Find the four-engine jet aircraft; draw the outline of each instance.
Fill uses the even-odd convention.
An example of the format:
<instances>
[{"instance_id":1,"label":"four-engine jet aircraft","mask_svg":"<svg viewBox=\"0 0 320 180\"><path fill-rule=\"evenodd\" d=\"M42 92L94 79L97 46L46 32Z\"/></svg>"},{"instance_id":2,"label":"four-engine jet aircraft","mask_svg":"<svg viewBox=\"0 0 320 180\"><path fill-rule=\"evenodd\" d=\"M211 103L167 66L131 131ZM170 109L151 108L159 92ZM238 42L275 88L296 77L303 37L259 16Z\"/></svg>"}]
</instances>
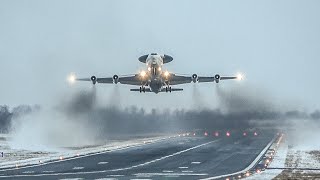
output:
<instances>
[{"instance_id":1,"label":"four-engine jet aircraft","mask_svg":"<svg viewBox=\"0 0 320 180\"><path fill-rule=\"evenodd\" d=\"M168 55L161 55L157 53L150 53L152 54L141 56L139 59L139 61L147 65L147 71L142 71L138 74L133 75L129 76L121 76L115 75L112 77L104 77L102 78L94 76L90 78L84 78L78 79L73 76L68 79L71 81L91 81L94 85L97 83L115 84L119 83L123 84L140 86L139 88L131 89L131 91L144 92L152 92L157 93L161 92L184 91L180 88L172 88L171 86L188 83L195 82L214 82L219 83L220 80L238 79L242 79L241 75L237 76L221 76L217 74L211 77L205 76L199 76L195 74L188 76L179 75L172 73L163 70L162 65L170 62L174 59Z\"/></svg>"}]
</instances>

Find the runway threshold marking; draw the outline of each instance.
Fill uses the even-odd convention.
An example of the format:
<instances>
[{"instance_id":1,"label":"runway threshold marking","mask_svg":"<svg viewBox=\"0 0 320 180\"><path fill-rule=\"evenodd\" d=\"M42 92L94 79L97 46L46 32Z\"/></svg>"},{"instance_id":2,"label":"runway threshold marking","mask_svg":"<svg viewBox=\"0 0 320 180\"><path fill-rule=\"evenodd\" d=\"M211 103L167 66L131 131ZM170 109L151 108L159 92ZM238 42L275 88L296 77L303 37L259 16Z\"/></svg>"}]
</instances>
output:
<instances>
[{"instance_id":1,"label":"runway threshold marking","mask_svg":"<svg viewBox=\"0 0 320 180\"><path fill-rule=\"evenodd\" d=\"M211 144L215 142L220 141L220 139L216 139L218 140L215 140L205 143L186 149L157 159L147 162L137 165L125 168L116 169L110 170L94 171L84 172L77 172L63 173L43 174L26 174L10 175L4 176L0 176L0 178L15 177L34 177L51 176L70 175L77 175L90 174L94 174L110 172L114 172L128 170L135 168L140 167L154 163L165 159L179 155L198 148ZM172 173L161 173L165 175L162 176L168 176L173 175L180 176L184 176L188 175L193 176L205 176L209 174L196 174L176 173L178 174ZM160 173L152 173L155 174L162 174ZM150 173L146 173L144 174L148 174ZM134 174L134 175L138 176L135 174ZM142 174L141 172L140 175Z\"/></svg>"}]
</instances>

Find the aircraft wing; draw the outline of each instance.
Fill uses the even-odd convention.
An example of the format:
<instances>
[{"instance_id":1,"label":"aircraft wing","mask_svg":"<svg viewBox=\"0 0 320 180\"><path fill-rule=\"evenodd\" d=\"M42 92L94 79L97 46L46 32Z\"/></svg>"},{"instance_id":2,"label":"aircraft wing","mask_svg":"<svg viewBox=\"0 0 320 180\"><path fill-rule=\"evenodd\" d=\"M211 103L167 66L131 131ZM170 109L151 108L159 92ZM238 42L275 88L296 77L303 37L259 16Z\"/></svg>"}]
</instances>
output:
<instances>
[{"instance_id":1,"label":"aircraft wing","mask_svg":"<svg viewBox=\"0 0 320 180\"><path fill-rule=\"evenodd\" d=\"M133 75L123 76L114 75L113 77L99 77L93 76L90 78L80 78L75 80L78 81L90 81L94 84L98 83L113 84L122 83L120 84L135 85L139 85L139 87L142 83L142 82L139 75L137 74Z\"/></svg>"},{"instance_id":2,"label":"aircraft wing","mask_svg":"<svg viewBox=\"0 0 320 180\"><path fill-rule=\"evenodd\" d=\"M217 83L221 80L241 79L242 79L242 77L236 76L221 76L217 74L218 75L212 76L199 76L195 74L191 75L192 76L178 75L171 73L167 78L169 84L172 85L184 84L194 82L200 82L198 83L207 82L217 82Z\"/></svg>"},{"instance_id":3,"label":"aircraft wing","mask_svg":"<svg viewBox=\"0 0 320 180\"><path fill-rule=\"evenodd\" d=\"M176 85L190 83L192 82L192 80L191 76L187 76L172 74L170 74L168 78L167 78L170 85Z\"/></svg>"},{"instance_id":4,"label":"aircraft wing","mask_svg":"<svg viewBox=\"0 0 320 180\"><path fill-rule=\"evenodd\" d=\"M132 76L127 76L119 77L119 82L122 84L132 85L136 85L141 86L142 82L140 78L140 75L137 74Z\"/></svg>"},{"instance_id":5,"label":"aircraft wing","mask_svg":"<svg viewBox=\"0 0 320 180\"><path fill-rule=\"evenodd\" d=\"M234 76L218 76L221 78L214 77L216 76L211 77L199 76L198 78L198 82L214 82L218 79L219 80L225 80L238 79L238 77Z\"/></svg>"}]
</instances>

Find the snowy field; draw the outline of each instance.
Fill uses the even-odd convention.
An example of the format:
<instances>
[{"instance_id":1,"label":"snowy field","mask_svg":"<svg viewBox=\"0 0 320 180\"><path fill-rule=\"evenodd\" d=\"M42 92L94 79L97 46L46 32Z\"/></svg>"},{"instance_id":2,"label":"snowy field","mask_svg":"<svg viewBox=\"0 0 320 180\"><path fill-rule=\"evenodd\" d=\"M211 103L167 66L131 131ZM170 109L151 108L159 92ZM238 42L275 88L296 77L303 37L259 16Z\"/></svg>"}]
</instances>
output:
<instances>
[{"instance_id":1,"label":"snowy field","mask_svg":"<svg viewBox=\"0 0 320 180\"><path fill-rule=\"evenodd\" d=\"M281 144L274 158L269 167L270 168L295 168L291 170L289 169L285 170L281 169L268 169L264 171L259 174L255 174L245 179L251 180L262 179L260 180L281 179L320 179L320 150L315 146L314 148L310 147L306 148L295 143L296 139L287 137Z\"/></svg>"},{"instance_id":2,"label":"snowy field","mask_svg":"<svg viewBox=\"0 0 320 180\"><path fill-rule=\"evenodd\" d=\"M158 141L169 138L173 137L175 136L161 135L145 137L138 137L134 139L126 139L109 141L102 145L91 146L85 147L76 147L62 148L50 150L42 151L30 150L12 149L10 145L10 136L5 134L0 134L0 152L3 152L3 157L0 156L0 168L8 168L20 166L31 165L42 163L45 163L49 161L54 161L69 158L88 155L89 154L93 154L107 151L111 151L115 150L124 149L129 147L138 146Z\"/></svg>"}]
</instances>

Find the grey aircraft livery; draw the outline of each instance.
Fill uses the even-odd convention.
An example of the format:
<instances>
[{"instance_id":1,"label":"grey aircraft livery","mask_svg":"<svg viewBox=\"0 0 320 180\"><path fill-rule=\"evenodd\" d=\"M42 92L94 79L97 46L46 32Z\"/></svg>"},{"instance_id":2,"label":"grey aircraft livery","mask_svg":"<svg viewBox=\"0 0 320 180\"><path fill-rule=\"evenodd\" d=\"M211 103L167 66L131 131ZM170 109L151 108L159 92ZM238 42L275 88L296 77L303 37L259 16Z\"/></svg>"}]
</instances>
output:
<instances>
[{"instance_id":1,"label":"grey aircraft livery","mask_svg":"<svg viewBox=\"0 0 320 180\"><path fill-rule=\"evenodd\" d=\"M181 84L201 82L214 82L219 83L220 80L226 80L235 79L242 80L242 75L232 76L220 76L218 73L214 76L199 76L196 74L189 76L179 75L172 73L163 70L163 65L172 61L174 59L168 55L161 55L157 53L152 53L140 57L139 61L147 65L147 71L141 71L140 73L128 76L121 76L115 75L112 77L104 77L102 78L94 76L90 78L76 78L73 74L69 78L69 82L82 81L91 81L95 85L96 83L117 84L117 83L131 85L140 86L139 88L129 89L132 91L141 92L139 93L152 92L157 93L161 92L184 91L180 88L174 88L170 86L172 86Z\"/></svg>"}]
</instances>

